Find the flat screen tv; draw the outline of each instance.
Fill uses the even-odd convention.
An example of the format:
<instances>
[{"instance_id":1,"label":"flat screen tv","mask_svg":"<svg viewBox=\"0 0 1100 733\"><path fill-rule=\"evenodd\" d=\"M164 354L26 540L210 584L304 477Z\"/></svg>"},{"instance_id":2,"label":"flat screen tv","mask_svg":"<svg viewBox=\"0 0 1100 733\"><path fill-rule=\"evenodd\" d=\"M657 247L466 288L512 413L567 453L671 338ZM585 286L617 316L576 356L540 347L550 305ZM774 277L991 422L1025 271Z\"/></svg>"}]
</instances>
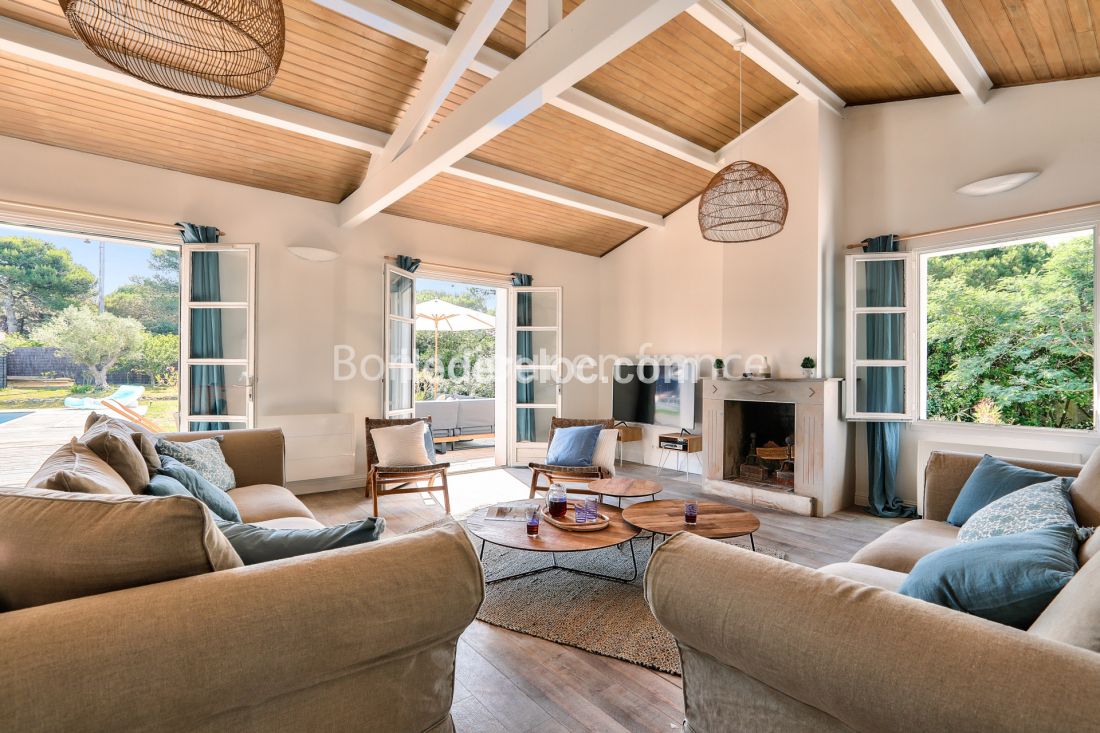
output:
<instances>
[{"instance_id":1,"label":"flat screen tv","mask_svg":"<svg viewBox=\"0 0 1100 733\"><path fill-rule=\"evenodd\" d=\"M612 406L613 418L618 421L633 422L678 428L693 429L695 421L695 383L694 368L690 363L657 365L651 364L625 364L616 364L616 378L613 385Z\"/></svg>"}]
</instances>

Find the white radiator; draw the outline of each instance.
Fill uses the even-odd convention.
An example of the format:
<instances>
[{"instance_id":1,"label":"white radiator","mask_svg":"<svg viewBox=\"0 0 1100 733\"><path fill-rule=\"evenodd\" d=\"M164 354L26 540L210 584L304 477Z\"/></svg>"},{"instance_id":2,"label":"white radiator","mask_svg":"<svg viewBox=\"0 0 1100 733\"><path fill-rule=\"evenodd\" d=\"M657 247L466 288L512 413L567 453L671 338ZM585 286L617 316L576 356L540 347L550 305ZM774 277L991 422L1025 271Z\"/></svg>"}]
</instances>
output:
<instances>
[{"instance_id":1,"label":"white radiator","mask_svg":"<svg viewBox=\"0 0 1100 733\"><path fill-rule=\"evenodd\" d=\"M355 474L355 450L354 415L347 413L330 413L331 414L283 415L264 416L258 419L258 427L277 427L283 430L286 441L286 469L288 482L346 476Z\"/></svg>"}]
</instances>

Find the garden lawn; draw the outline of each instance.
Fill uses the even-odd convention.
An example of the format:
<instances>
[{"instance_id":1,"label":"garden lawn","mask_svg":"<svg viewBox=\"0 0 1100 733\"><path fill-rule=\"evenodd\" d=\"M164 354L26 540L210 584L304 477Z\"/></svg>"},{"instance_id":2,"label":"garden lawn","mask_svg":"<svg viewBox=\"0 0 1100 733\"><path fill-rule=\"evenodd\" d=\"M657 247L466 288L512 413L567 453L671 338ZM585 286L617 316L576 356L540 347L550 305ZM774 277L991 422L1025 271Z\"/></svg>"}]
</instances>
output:
<instances>
[{"instance_id":1,"label":"garden lawn","mask_svg":"<svg viewBox=\"0 0 1100 733\"><path fill-rule=\"evenodd\" d=\"M84 397L109 397L115 390L115 386L102 390L94 390L73 395L71 386L17 386L0 389L0 410L42 410L64 408L64 398L71 396ZM139 402L149 407L146 418L166 431L174 431L176 422L174 414L179 410L178 387L149 386Z\"/></svg>"}]
</instances>

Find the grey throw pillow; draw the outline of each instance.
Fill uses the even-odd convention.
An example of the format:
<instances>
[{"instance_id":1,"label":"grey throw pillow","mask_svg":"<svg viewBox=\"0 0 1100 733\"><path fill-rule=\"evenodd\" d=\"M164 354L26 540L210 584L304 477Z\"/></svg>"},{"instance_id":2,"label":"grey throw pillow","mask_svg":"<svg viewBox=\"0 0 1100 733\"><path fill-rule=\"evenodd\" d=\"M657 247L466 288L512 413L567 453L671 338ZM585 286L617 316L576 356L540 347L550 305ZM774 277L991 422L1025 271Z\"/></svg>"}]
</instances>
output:
<instances>
[{"instance_id":1,"label":"grey throw pillow","mask_svg":"<svg viewBox=\"0 0 1100 733\"><path fill-rule=\"evenodd\" d=\"M158 454L171 457L196 471L206 480L225 491L236 487L236 479L232 469L225 460L218 438L208 438L185 442L177 442L160 439L155 446Z\"/></svg>"},{"instance_id":2,"label":"grey throw pillow","mask_svg":"<svg viewBox=\"0 0 1100 733\"><path fill-rule=\"evenodd\" d=\"M1021 533L1049 527L1066 526L1077 527L1069 494L1072 478L1056 478L1013 491L973 513L959 531L958 538L959 543L973 542L991 537Z\"/></svg>"},{"instance_id":3,"label":"grey throw pillow","mask_svg":"<svg viewBox=\"0 0 1100 733\"><path fill-rule=\"evenodd\" d=\"M170 456L162 454L161 459L162 466L157 473L171 478L182 484L185 489L209 508L211 512L222 519L234 522L241 522L242 518L235 504L228 494L219 487L206 480L200 473Z\"/></svg>"},{"instance_id":4,"label":"grey throw pillow","mask_svg":"<svg viewBox=\"0 0 1100 733\"><path fill-rule=\"evenodd\" d=\"M218 526L246 565L271 561L366 543L379 539L385 528L384 518L379 517L360 520L337 526L314 529L275 529L246 524L216 520Z\"/></svg>"}]
</instances>

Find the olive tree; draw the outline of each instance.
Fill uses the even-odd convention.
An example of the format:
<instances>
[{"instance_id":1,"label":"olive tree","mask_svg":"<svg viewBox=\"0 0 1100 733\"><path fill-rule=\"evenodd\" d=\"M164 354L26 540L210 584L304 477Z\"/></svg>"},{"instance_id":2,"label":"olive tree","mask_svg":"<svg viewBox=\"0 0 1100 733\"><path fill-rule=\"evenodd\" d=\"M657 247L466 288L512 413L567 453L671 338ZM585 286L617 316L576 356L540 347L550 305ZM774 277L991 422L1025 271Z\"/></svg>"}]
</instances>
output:
<instances>
[{"instance_id":1,"label":"olive tree","mask_svg":"<svg viewBox=\"0 0 1100 733\"><path fill-rule=\"evenodd\" d=\"M49 321L35 329L32 337L45 345L53 347L76 363L86 367L92 372L96 387L107 388L107 375L120 359L131 356L141 348L145 334L142 325L134 319L118 317L110 313L100 313L88 308L73 306L64 310Z\"/></svg>"}]
</instances>

